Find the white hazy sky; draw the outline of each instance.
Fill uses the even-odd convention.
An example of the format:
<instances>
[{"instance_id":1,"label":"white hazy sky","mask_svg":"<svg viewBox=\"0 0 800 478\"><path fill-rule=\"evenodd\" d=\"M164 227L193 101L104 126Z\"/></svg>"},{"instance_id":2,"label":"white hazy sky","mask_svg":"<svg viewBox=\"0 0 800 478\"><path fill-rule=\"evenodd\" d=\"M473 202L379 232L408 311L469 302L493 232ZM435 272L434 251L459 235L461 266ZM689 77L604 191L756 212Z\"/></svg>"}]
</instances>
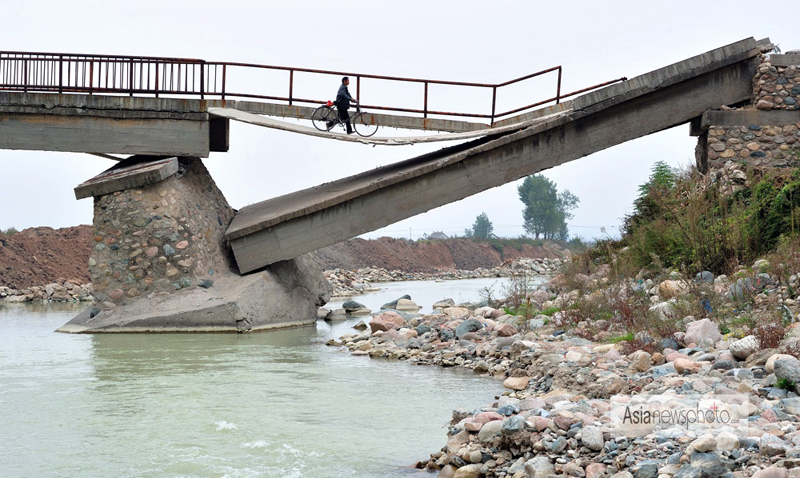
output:
<instances>
[{"instance_id":1,"label":"white hazy sky","mask_svg":"<svg viewBox=\"0 0 800 478\"><path fill-rule=\"evenodd\" d=\"M292 1L109 1L3 0L2 50L185 57L485 83L501 82L559 64L564 67L563 91L571 91L618 77L632 77L747 37L768 38L785 50L800 48L800 33L781 8L744 1L515 1ZM372 147L303 136L231 122L231 151L213 154L205 163L234 208L435 150L441 146ZM570 233L588 238L601 236L600 226L614 234L655 161L662 160L677 166L692 163L695 142L684 125L591 155L544 172L562 188L570 190L582 200L570 225ZM0 151L0 228L42 226L61 227L92 223L92 200L75 201L72 187L111 166L110 161L88 155L46 152ZM497 235L514 237L522 234L522 205L516 194L517 181L395 224L366 236L417 236L437 230L459 234L483 211L493 221ZM421 92L413 89L364 83L361 98L421 108ZM520 85L499 100L508 108L529 104L553 94L552 79ZM486 111L486 98L457 90L431 91L431 100L444 107ZM339 79L331 78L326 90L314 95L333 98ZM308 78L309 95L320 86ZM275 79L264 79L265 88L272 88ZM294 88L303 88L303 78L297 77ZM285 85L271 94L285 94Z\"/></svg>"}]
</instances>

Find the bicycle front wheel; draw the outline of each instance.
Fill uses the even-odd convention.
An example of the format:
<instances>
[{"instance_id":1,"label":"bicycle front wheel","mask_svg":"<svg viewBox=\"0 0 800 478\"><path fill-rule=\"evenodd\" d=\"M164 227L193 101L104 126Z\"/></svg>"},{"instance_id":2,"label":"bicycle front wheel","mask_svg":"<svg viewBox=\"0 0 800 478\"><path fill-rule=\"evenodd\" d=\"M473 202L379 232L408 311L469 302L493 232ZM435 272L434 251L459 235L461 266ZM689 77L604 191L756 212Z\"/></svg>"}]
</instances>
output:
<instances>
[{"instance_id":1,"label":"bicycle front wheel","mask_svg":"<svg viewBox=\"0 0 800 478\"><path fill-rule=\"evenodd\" d=\"M378 122L374 115L360 112L354 115L352 120L356 133L363 137L369 137L375 134L378 128Z\"/></svg>"},{"instance_id":2,"label":"bicycle front wheel","mask_svg":"<svg viewBox=\"0 0 800 478\"><path fill-rule=\"evenodd\" d=\"M312 123L314 124L315 128L321 131L328 131L333 128L337 122L336 112L330 107L326 105L323 105L314 110L311 116Z\"/></svg>"}]
</instances>

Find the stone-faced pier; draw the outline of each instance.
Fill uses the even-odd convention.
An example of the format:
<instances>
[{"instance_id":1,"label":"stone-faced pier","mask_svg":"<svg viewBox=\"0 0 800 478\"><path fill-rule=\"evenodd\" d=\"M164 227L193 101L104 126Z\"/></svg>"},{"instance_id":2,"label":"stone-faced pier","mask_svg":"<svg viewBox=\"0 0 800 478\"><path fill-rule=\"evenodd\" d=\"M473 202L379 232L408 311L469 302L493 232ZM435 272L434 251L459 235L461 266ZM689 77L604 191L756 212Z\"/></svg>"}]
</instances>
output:
<instances>
[{"instance_id":1,"label":"stone-faced pier","mask_svg":"<svg viewBox=\"0 0 800 478\"><path fill-rule=\"evenodd\" d=\"M223 235L235 213L198 157L131 157L76 188L77 198L94 197L94 242L89 268L98 304L86 310L59 330L63 332L160 332L177 331L214 332L241 332L312 323L316 317L316 309L330 298L329 286L319 270L306 256L279 263L255 274L240 277Z\"/></svg>"}]
</instances>

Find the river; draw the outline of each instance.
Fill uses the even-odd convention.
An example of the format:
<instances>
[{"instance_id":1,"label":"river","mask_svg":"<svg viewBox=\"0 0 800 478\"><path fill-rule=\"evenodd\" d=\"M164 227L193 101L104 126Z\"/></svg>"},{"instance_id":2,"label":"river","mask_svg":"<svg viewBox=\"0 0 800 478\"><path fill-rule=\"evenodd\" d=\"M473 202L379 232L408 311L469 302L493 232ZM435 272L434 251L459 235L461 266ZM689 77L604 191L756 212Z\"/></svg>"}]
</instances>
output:
<instances>
[{"instance_id":1,"label":"river","mask_svg":"<svg viewBox=\"0 0 800 478\"><path fill-rule=\"evenodd\" d=\"M254 334L125 334L71 335L52 332L80 310L73 305L0 306L0 477L365 477L406 476L414 471L405 468L445 444L447 424L454 408L473 409L487 403L502 391L500 383L468 372L351 356L347 351L323 345L330 338L351 332L356 319L331 325L319 321L317 326ZM497 280L479 279L437 283L430 281L378 284L383 290L355 298L375 311L383 303L407 293L429 310L433 302L448 297L461 301L477 301L487 285L499 292Z\"/></svg>"}]
</instances>

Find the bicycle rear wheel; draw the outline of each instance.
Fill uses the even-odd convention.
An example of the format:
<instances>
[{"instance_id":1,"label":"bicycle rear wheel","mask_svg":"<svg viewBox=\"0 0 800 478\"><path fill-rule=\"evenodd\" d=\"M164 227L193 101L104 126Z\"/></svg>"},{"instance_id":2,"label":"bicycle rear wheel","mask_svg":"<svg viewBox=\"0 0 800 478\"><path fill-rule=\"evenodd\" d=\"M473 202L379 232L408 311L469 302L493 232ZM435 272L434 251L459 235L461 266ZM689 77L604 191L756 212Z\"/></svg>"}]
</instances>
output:
<instances>
[{"instance_id":1,"label":"bicycle rear wheel","mask_svg":"<svg viewBox=\"0 0 800 478\"><path fill-rule=\"evenodd\" d=\"M378 128L378 122L374 115L362 112L358 112L353 116L352 120L355 130L360 136L367 137L374 135Z\"/></svg>"},{"instance_id":2,"label":"bicycle rear wheel","mask_svg":"<svg viewBox=\"0 0 800 478\"><path fill-rule=\"evenodd\" d=\"M312 122L317 129L321 131L328 131L334 127L337 122L337 116L335 111L330 107L326 105L323 105L314 110L311 116Z\"/></svg>"}]
</instances>

